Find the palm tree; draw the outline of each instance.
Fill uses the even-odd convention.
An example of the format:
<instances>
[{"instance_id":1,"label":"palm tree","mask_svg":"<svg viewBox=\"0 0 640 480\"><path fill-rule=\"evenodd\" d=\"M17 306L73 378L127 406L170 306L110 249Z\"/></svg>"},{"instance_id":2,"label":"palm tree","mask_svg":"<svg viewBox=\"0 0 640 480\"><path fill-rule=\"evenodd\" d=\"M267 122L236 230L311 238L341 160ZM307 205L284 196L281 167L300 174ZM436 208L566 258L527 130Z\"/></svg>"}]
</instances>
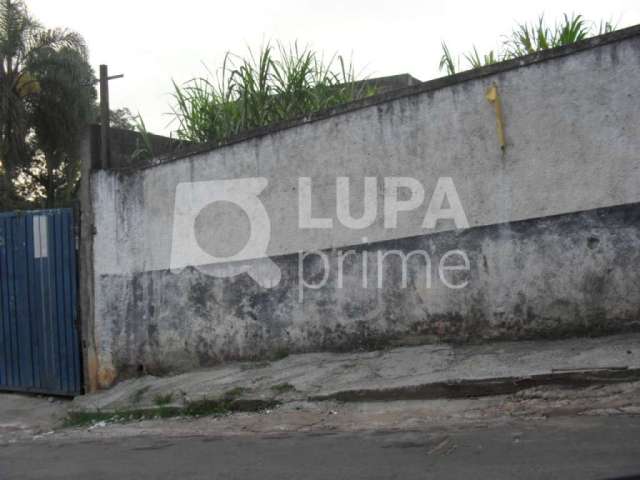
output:
<instances>
[{"instance_id":1,"label":"palm tree","mask_svg":"<svg viewBox=\"0 0 640 480\"><path fill-rule=\"evenodd\" d=\"M87 49L83 40L77 33L64 29L46 29L34 19L30 15L23 0L0 0L0 161L2 169L0 173L0 196L5 198L14 196L13 180L19 167L27 165L34 156L30 148L29 136L33 134L30 122L30 114L40 91L40 82L36 75L38 64L46 51L55 52L65 49L71 49L87 60Z\"/></svg>"}]
</instances>

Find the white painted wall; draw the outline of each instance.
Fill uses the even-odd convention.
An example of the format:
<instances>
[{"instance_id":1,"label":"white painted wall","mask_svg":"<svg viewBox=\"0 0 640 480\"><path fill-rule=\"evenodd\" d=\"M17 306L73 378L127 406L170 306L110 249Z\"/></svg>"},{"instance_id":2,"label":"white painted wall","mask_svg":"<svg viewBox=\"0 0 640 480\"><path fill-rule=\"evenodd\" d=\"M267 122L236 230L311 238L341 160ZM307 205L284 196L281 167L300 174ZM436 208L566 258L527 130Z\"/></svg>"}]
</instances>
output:
<instances>
[{"instance_id":1,"label":"white painted wall","mask_svg":"<svg viewBox=\"0 0 640 480\"><path fill-rule=\"evenodd\" d=\"M439 177L452 177L471 226L533 218L640 201L640 38L635 38L429 92L313 122L124 176L103 170L92 175L97 232L95 240L96 274L137 272L169 268L175 191L178 183L259 176L267 178L269 185L260 196L272 221L272 235L267 254L275 255L361 243L363 236L372 242L428 233L421 226L427 202ZM374 225L363 230L347 230L335 220L335 182L338 175L351 177L355 212L361 212L363 176L379 177L379 211L383 200L382 178L389 176L416 177L425 187L427 199L422 207L400 216L398 229L384 229L381 213ZM298 225L298 180L298 176L312 177L314 215L334 218L333 230L299 230ZM507 151L502 155L497 140L494 109L485 99L485 90L496 81L502 98L507 140ZM245 233L233 230L237 219L230 218L217 226L227 230L230 244L245 244ZM452 229L452 222L440 222L438 230Z\"/></svg>"}]
</instances>

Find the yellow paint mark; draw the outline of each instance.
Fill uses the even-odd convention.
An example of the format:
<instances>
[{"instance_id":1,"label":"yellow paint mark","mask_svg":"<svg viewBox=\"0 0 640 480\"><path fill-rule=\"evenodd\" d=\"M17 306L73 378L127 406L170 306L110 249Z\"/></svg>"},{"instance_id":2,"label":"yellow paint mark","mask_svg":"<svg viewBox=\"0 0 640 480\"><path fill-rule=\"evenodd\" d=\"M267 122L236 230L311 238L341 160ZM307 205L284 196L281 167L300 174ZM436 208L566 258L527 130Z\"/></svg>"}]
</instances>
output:
<instances>
[{"instance_id":1,"label":"yellow paint mark","mask_svg":"<svg viewBox=\"0 0 640 480\"><path fill-rule=\"evenodd\" d=\"M98 370L97 381L99 389L105 389L110 387L114 384L117 374L114 368L99 367Z\"/></svg>"},{"instance_id":2,"label":"yellow paint mark","mask_svg":"<svg viewBox=\"0 0 640 480\"><path fill-rule=\"evenodd\" d=\"M505 139L504 124L502 108L501 101L497 86L494 82L486 92L485 97L489 103L493 104L495 109L498 139L500 144L500 148L504 151L506 144Z\"/></svg>"},{"instance_id":3,"label":"yellow paint mark","mask_svg":"<svg viewBox=\"0 0 640 480\"><path fill-rule=\"evenodd\" d=\"M112 386L117 376L117 371L111 367L104 367L100 365L100 361L94 347L88 347L86 351L86 363L85 372L87 377L85 380L85 388L88 394L102 389L106 389Z\"/></svg>"},{"instance_id":4,"label":"yellow paint mark","mask_svg":"<svg viewBox=\"0 0 640 480\"><path fill-rule=\"evenodd\" d=\"M96 353L94 348L88 347L85 353L85 389L89 394L98 390L98 361Z\"/></svg>"}]
</instances>

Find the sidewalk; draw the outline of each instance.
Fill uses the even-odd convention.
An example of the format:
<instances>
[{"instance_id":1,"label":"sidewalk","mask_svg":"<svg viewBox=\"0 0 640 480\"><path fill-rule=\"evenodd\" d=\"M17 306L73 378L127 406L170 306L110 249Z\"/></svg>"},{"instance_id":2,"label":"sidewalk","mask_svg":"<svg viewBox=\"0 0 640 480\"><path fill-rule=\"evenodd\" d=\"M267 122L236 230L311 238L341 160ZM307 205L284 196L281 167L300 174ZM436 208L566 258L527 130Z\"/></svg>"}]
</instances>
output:
<instances>
[{"instance_id":1,"label":"sidewalk","mask_svg":"<svg viewBox=\"0 0 640 480\"><path fill-rule=\"evenodd\" d=\"M162 378L148 376L122 382L109 390L78 397L71 403L71 409L82 411L112 411L136 408L156 408L161 405L179 407L204 399L232 398L239 401L277 402L281 403L314 400L360 401L453 398L506 394L542 385L562 385L583 387L594 384L640 380L640 333L596 338L584 338L550 341L527 341L455 346L446 344L399 348L382 351L344 354L320 353L293 355L274 362L238 363Z\"/></svg>"},{"instance_id":2,"label":"sidewalk","mask_svg":"<svg viewBox=\"0 0 640 480\"><path fill-rule=\"evenodd\" d=\"M0 397L0 445L4 437L13 435L24 436L31 436L49 432L64 419L67 413L67 408L71 402L69 400L38 395L31 395L1 392Z\"/></svg>"}]
</instances>

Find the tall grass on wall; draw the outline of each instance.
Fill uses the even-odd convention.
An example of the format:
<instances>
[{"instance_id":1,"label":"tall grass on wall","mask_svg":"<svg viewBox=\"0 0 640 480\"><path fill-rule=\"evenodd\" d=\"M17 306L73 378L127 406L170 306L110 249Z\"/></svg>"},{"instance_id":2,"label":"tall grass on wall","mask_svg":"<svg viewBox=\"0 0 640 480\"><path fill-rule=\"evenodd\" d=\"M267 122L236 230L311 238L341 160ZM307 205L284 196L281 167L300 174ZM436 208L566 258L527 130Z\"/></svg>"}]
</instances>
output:
<instances>
[{"instance_id":1,"label":"tall grass on wall","mask_svg":"<svg viewBox=\"0 0 640 480\"><path fill-rule=\"evenodd\" d=\"M449 76L462 70L478 68L487 65L519 57L547 49L571 44L592 36L611 32L615 29L615 25L608 21L602 21L598 23L586 20L582 15L571 14L573 15L564 14L561 20L552 25L546 22L544 16L540 16L536 22L517 24L509 35L504 36L497 51L492 50L484 54L480 54L475 46L467 53L462 56L467 64L461 67L460 58L453 55L445 42L442 43L442 54L439 66L441 71L445 71Z\"/></svg>"},{"instance_id":2,"label":"tall grass on wall","mask_svg":"<svg viewBox=\"0 0 640 480\"><path fill-rule=\"evenodd\" d=\"M247 57L227 53L221 67L215 75L209 71L208 76L194 78L179 86L174 80L172 115L178 124L177 135L182 140L201 143L220 143L244 131L300 117L345 103L374 93L372 88L357 80L353 65L346 62L342 56L333 56L327 62L315 51L307 47L302 48L296 43L286 46L279 43L275 45L268 43L257 52L249 50Z\"/></svg>"}]
</instances>

